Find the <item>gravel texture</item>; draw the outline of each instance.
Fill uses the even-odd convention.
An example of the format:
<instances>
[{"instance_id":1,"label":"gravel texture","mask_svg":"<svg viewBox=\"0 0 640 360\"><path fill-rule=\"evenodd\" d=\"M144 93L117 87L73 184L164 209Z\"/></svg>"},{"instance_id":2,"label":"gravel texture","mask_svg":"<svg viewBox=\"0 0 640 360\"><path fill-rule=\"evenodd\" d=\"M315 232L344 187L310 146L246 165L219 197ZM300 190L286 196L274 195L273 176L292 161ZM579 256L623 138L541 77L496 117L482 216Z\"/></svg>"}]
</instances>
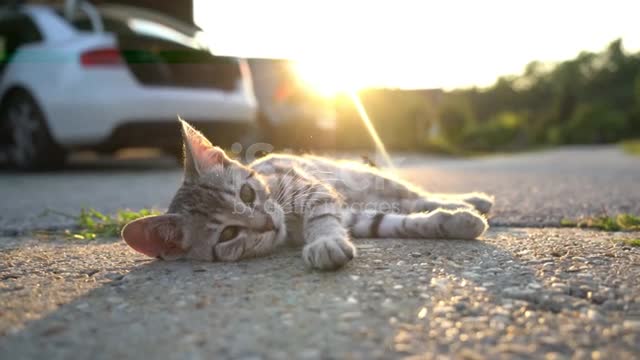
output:
<instances>
[{"instance_id":1,"label":"gravel texture","mask_svg":"<svg viewBox=\"0 0 640 360\"><path fill-rule=\"evenodd\" d=\"M611 214L622 212L640 213L640 157L627 156L616 147L574 147L508 156L493 156L469 159L451 159L418 155L396 155L394 159L402 176L413 181L434 192L449 192L484 191L496 196L496 205L490 222L494 225L537 226L558 225L562 219L601 214L605 211ZM54 209L76 215L82 207L94 207L103 212L113 212L121 208L139 209L146 207L166 209L182 178L182 172L173 159L150 159L111 161L76 161L64 172L41 174L0 173L0 234L13 235L32 229L68 227L74 223L70 218L55 215L41 216L46 209Z\"/></svg>"},{"instance_id":2,"label":"gravel texture","mask_svg":"<svg viewBox=\"0 0 640 360\"><path fill-rule=\"evenodd\" d=\"M594 358L631 359L640 356L640 248L624 245L623 239L640 237L637 233L610 233L570 229L496 228L479 241L367 240L357 242L360 257L339 272L318 272L305 269L298 249L288 249L269 257L231 264L187 262L167 262L145 259L117 240L90 242L50 239L0 238L0 359L129 359L152 358L189 359L321 359L343 358L368 359L405 357L418 359L445 358L485 359L515 358L588 359Z\"/></svg>"}]
</instances>

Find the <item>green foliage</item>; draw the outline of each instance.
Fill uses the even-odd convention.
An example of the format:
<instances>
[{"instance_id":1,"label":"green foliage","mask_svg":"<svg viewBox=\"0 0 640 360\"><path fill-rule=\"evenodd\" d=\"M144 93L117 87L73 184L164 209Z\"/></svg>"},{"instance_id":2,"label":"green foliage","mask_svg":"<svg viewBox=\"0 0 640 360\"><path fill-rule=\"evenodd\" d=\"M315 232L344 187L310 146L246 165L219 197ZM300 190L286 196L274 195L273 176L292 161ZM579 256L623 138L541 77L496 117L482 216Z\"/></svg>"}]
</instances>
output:
<instances>
[{"instance_id":1,"label":"green foliage","mask_svg":"<svg viewBox=\"0 0 640 360\"><path fill-rule=\"evenodd\" d=\"M582 218L577 220L565 219L561 219L561 225L567 227L589 228L607 231L636 231L640 230L640 217L630 214L618 214L617 216L613 217L607 215Z\"/></svg>"},{"instance_id":2,"label":"green foliage","mask_svg":"<svg viewBox=\"0 0 640 360\"><path fill-rule=\"evenodd\" d=\"M621 146L626 153L633 155L640 156L640 140L628 140L623 142L622 142Z\"/></svg>"},{"instance_id":3,"label":"green foliage","mask_svg":"<svg viewBox=\"0 0 640 360\"><path fill-rule=\"evenodd\" d=\"M140 211L122 210L118 210L115 215L106 215L94 209L86 209L82 208L80 213L76 218L78 229L73 231L66 229L65 234L70 238L84 240L93 240L99 237L118 237L123 227L128 223L139 218L151 215L157 215L161 213L159 211L147 209L141 209Z\"/></svg>"},{"instance_id":4,"label":"green foliage","mask_svg":"<svg viewBox=\"0 0 640 360\"><path fill-rule=\"evenodd\" d=\"M569 143L587 144L598 143L608 143L613 142L624 137L627 129L627 118L623 112L610 108L603 104L590 105L586 104L581 104L575 111L573 115L565 127L563 139Z\"/></svg>"},{"instance_id":5,"label":"green foliage","mask_svg":"<svg viewBox=\"0 0 640 360\"><path fill-rule=\"evenodd\" d=\"M619 216L618 214L616 221L622 229L635 231L640 230L640 217L631 215L629 214L620 214Z\"/></svg>"},{"instance_id":6,"label":"green foliage","mask_svg":"<svg viewBox=\"0 0 640 360\"><path fill-rule=\"evenodd\" d=\"M464 137L466 132L475 125L475 119L470 105L464 97L456 97L454 96L439 108L438 117L439 121L438 124L443 137L450 143L460 143Z\"/></svg>"},{"instance_id":7,"label":"green foliage","mask_svg":"<svg viewBox=\"0 0 640 360\"><path fill-rule=\"evenodd\" d=\"M546 143L552 145L558 145L562 144L566 142L565 137L565 133L564 129L560 126L555 125L557 126L552 126L551 125L544 136L545 140L546 138Z\"/></svg>"},{"instance_id":8,"label":"green foliage","mask_svg":"<svg viewBox=\"0 0 640 360\"><path fill-rule=\"evenodd\" d=\"M640 73L636 75L634 83L634 98L635 104L636 106L640 106Z\"/></svg>"},{"instance_id":9,"label":"green foliage","mask_svg":"<svg viewBox=\"0 0 640 360\"><path fill-rule=\"evenodd\" d=\"M625 240L623 241L626 245L634 247L640 247L640 239L628 239L630 240Z\"/></svg>"},{"instance_id":10,"label":"green foliage","mask_svg":"<svg viewBox=\"0 0 640 360\"><path fill-rule=\"evenodd\" d=\"M526 137L526 119L523 115L513 112L505 111L494 116L485 123L481 125L477 125L470 128L465 135L464 145L468 148L476 150L487 150L506 149L516 147L522 147L522 142L527 142Z\"/></svg>"}]
</instances>

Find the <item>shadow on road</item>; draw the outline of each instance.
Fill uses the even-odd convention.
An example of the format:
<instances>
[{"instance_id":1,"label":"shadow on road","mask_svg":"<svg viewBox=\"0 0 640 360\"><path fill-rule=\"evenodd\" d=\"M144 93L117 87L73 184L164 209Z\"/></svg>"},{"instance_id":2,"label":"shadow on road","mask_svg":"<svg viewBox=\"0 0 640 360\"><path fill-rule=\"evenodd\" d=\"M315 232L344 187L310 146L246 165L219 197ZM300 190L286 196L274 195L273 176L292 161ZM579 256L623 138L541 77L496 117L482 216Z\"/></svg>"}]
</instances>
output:
<instances>
[{"instance_id":1,"label":"shadow on road","mask_svg":"<svg viewBox=\"0 0 640 360\"><path fill-rule=\"evenodd\" d=\"M311 354L320 357L388 358L404 354L454 354L471 349L477 353L521 355L552 352L570 355L581 342L567 343L553 338L556 315L564 308L568 297L580 297L587 306L586 294L562 294L544 284L544 272L533 269L541 263L520 261L513 249L498 247L486 241L366 240L357 242L360 257L338 272L318 272L305 269L297 249L286 249L277 255L236 263L213 263L153 261L141 264L136 256L122 269L103 267L98 259L106 254L95 254L97 274L115 272L115 278L84 295L60 306L49 316L27 323L25 330L0 340L3 358L47 357L52 358L120 358L157 358L192 356L199 358L232 358L265 355L269 357L297 357ZM552 322L539 329L549 333L545 343L536 342L533 333L514 326L517 316L538 316ZM516 236L528 241L526 232L493 230L487 237L493 240ZM115 244L119 253L107 256L131 256L123 245ZM76 256L71 248L58 254L68 257ZM591 346L598 346L598 341L592 340Z\"/></svg>"}]
</instances>

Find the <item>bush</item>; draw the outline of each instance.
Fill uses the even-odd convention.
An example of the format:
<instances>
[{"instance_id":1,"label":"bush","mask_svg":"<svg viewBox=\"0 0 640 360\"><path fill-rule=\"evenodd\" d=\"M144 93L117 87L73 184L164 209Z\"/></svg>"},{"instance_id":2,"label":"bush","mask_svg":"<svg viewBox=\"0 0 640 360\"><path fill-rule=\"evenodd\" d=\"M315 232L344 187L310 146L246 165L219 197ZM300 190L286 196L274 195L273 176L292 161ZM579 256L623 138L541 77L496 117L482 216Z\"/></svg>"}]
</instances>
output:
<instances>
[{"instance_id":1,"label":"bush","mask_svg":"<svg viewBox=\"0 0 640 360\"><path fill-rule=\"evenodd\" d=\"M566 142L576 144L609 143L624 138L628 129L628 118L623 112L613 109L601 104L591 105L583 104L578 106L563 131L563 137Z\"/></svg>"},{"instance_id":2,"label":"bush","mask_svg":"<svg viewBox=\"0 0 640 360\"><path fill-rule=\"evenodd\" d=\"M626 138L636 138L640 137L640 104L629 113L628 119L628 130Z\"/></svg>"},{"instance_id":3,"label":"bush","mask_svg":"<svg viewBox=\"0 0 640 360\"><path fill-rule=\"evenodd\" d=\"M498 114L489 119L486 123L474 126L467 130L463 147L475 150L496 150L523 146L527 143L525 127L526 124L525 117L521 114L506 111Z\"/></svg>"},{"instance_id":4,"label":"bush","mask_svg":"<svg viewBox=\"0 0 640 360\"><path fill-rule=\"evenodd\" d=\"M467 101L466 101L461 98L451 100L441 106L438 113L438 121L440 132L447 142L454 144L460 143L463 139L467 131L475 125L475 119L470 106Z\"/></svg>"},{"instance_id":5,"label":"bush","mask_svg":"<svg viewBox=\"0 0 640 360\"><path fill-rule=\"evenodd\" d=\"M564 130L561 126L555 125L549 128L546 133L546 142L549 144L554 145L558 145L562 144L566 142L564 136L565 134Z\"/></svg>"}]
</instances>

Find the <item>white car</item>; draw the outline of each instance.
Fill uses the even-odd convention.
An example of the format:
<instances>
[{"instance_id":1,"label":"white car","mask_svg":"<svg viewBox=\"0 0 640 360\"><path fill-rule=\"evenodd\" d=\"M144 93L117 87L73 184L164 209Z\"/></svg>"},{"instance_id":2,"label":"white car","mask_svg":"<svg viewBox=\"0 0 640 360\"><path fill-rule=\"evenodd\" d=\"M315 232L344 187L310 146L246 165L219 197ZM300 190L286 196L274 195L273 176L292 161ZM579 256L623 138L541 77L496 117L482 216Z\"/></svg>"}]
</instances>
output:
<instances>
[{"instance_id":1,"label":"white car","mask_svg":"<svg viewBox=\"0 0 640 360\"><path fill-rule=\"evenodd\" d=\"M244 60L214 56L202 42L202 33L195 27L155 12L133 7L114 5L95 7L88 3L70 1L65 8L33 5L18 6L0 11L0 144L12 164L23 169L53 168L62 165L68 152L77 149L88 149L109 153L124 147L156 147L173 153L180 149L177 115L192 123L222 145L231 144L252 131L257 118L257 107L248 66Z\"/></svg>"}]
</instances>

